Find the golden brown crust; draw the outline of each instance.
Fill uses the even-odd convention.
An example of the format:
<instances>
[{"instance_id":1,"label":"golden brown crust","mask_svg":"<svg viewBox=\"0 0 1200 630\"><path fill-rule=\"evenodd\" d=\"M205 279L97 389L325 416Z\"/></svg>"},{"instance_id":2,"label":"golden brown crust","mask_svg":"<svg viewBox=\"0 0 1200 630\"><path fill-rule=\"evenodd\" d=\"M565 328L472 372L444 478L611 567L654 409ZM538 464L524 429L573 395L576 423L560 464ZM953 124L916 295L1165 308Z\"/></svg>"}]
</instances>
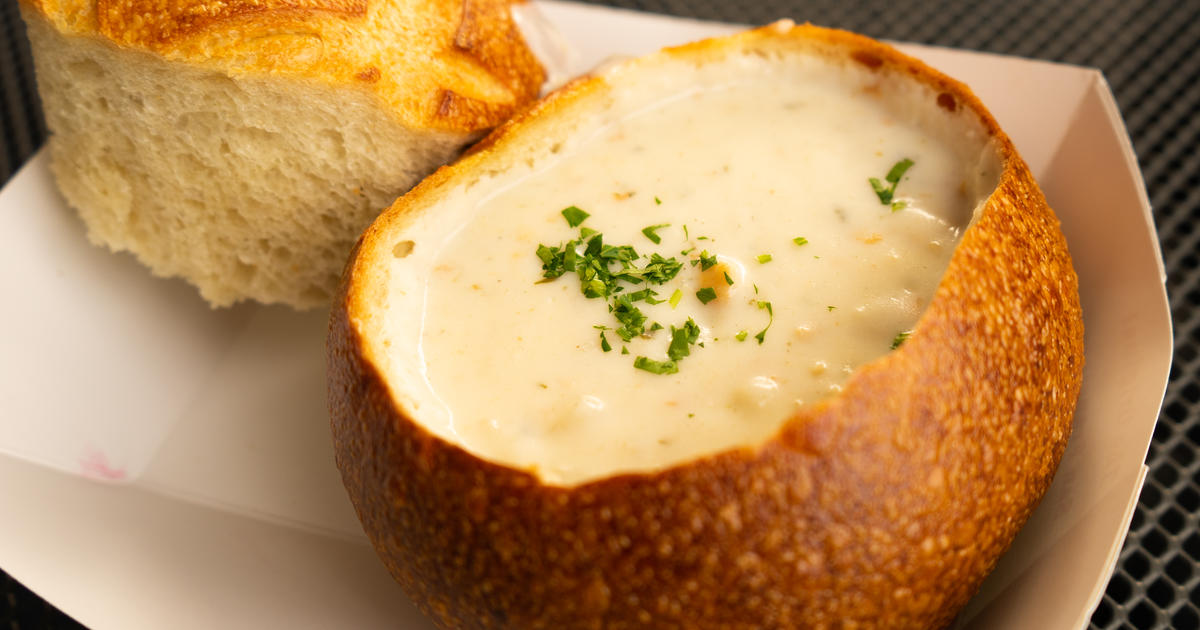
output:
<instances>
[{"instance_id":1,"label":"golden brown crust","mask_svg":"<svg viewBox=\"0 0 1200 630\"><path fill-rule=\"evenodd\" d=\"M418 605L442 628L934 628L947 626L997 562L1046 490L1067 443L1083 370L1083 331L1076 276L1057 220L1011 142L968 88L885 46L858 36L804 26L783 34L777 27L675 49L668 54L697 56L812 40L835 47L876 71L901 71L934 88L938 105L975 112L1003 158L1002 180L957 249L931 304L911 338L899 349L857 371L837 397L802 410L761 448L729 451L653 473L621 475L574 487L549 487L530 474L481 460L432 434L400 411L362 333L376 306L368 262L377 235L389 232L416 199L433 195L539 119L603 86L602 78L580 81L497 130L476 153L430 178L369 229L348 269L343 292L333 310L328 347L331 412L337 462L360 518L389 570Z\"/></svg>"},{"instance_id":2,"label":"golden brown crust","mask_svg":"<svg viewBox=\"0 0 1200 630\"><path fill-rule=\"evenodd\" d=\"M518 0L20 0L51 21L60 32L71 35L102 37L121 47L147 51L175 61L209 67L234 75L276 75L372 91L410 127L469 132L493 127L536 97L545 74L525 43L508 9Z\"/></svg>"}]
</instances>

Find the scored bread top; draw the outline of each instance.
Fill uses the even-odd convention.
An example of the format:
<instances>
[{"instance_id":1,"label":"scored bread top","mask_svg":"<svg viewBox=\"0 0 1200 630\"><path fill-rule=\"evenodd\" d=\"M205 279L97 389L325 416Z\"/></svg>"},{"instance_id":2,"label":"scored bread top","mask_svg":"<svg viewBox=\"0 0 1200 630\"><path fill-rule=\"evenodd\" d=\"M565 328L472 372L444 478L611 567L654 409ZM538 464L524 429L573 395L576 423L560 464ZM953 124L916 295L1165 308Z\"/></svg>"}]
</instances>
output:
<instances>
[{"instance_id":1,"label":"scored bread top","mask_svg":"<svg viewBox=\"0 0 1200 630\"><path fill-rule=\"evenodd\" d=\"M453 131L474 131L494 126L536 95L545 76L542 68L525 43L510 14L510 5L523 0L459 0L447 3L422 0L20 0L29 8L34 8L66 35L103 37L121 47L154 53L169 60L212 68L233 76L267 74L359 88L373 92L407 126Z\"/></svg>"}]
</instances>

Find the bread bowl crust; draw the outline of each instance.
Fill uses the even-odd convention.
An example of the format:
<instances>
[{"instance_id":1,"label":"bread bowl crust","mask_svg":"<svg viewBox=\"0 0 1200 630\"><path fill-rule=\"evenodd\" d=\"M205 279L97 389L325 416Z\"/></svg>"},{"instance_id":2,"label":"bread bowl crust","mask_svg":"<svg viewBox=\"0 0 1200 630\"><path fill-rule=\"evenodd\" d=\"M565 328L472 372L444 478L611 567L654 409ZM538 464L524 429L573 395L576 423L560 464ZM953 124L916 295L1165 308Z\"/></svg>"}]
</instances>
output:
<instances>
[{"instance_id":1,"label":"bread bowl crust","mask_svg":"<svg viewBox=\"0 0 1200 630\"><path fill-rule=\"evenodd\" d=\"M403 413L363 332L380 304L370 265L386 235L426 207L463 173L470 173L556 111L606 89L602 76L577 81L498 129L463 160L434 174L382 216L359 241L332 312L328 347L330 402L337 463L359 517L388 569L423 611L441 628L935 628L947 626L978 588L1046 491L1066 446L1083 370L1083 329L1076 277L1059 224L1015 147L967 87L886 46L848 32L778 25L669 50L665 53L699 61L734 51L796 45L834 49L877 71L903 72L934 88L939 107L976 113L1003 161L1000 183L964 235L926 312L903 347L857 370L837 397L803 408L760 448L739 448L649 473L623 474L571 487L548 486L532 474L485 461L434 435Z\"/></svg>"},{"instance_id":2,"label":"bread bowl crust","mask_svg":"<svg viewBox=\"0 0 1200 630\"><path fill-rule=\"evenodd\" d=\"M99 37L123 48L148 52L173 61L215 69L232 75L272 75L367 91L383 101L399 120L410 127L466 132L490 129L536 97L546 74L525 43L508 9L519 0L19 0L66 35Z\"/></svg>"}]
</instances>

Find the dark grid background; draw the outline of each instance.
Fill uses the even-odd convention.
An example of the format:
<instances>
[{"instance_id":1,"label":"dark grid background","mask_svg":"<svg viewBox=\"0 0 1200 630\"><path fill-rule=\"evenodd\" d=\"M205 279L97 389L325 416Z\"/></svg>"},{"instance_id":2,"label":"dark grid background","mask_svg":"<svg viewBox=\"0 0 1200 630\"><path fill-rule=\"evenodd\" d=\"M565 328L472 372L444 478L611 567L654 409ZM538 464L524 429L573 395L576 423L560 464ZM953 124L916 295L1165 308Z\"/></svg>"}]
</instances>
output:
<instances>
[{"instance_id":1,"label":"dark grid background","mask_svg":"<svg viewBox=\"0 0 1200 630\"><path fill-rule=\"evenodd\" d=\"M1200 504L1200 465L1196 464L1200 437L1200 285L1200 238L1196 229L1200 216L1200 0L1071 0L1067 1L1017 0L1007 2L879 0L844 2L835 0L589 0L594 3L713 20L761 24L783 17L853 30L877 37L1031 57L1101 68L1112 86L1130 134L1144 175L1164 253L1175 333L1175 357L1163 409L1147 458L1150 471L1114 576L1092 620L1092 628L1155 628L1200 629L1200 530L1197 515ZM46 135L33 88L28 50L14 0L0 0L0 134L5 142L0 158L0 181L5 181L39 146ZM0 630L80 627L0 571Z\"/></svg>"}]
</instances>

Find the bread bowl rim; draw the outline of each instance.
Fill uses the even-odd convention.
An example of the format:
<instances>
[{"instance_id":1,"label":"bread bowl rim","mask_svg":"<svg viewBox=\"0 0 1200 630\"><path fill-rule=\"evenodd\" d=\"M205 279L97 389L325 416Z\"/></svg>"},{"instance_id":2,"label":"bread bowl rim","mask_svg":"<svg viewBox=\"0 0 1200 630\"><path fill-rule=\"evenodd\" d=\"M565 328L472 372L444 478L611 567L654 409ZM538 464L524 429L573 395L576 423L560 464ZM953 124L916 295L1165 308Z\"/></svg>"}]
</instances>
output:
<instances>
[{"instance_id":1,"label":"bread bowl rim","mask_svg":"<svg viewBox=\"0 0 1200 630\"><path fill-rule=\"evenodd\" d=\"M801 41L801 47L813 42L824 48L820 54L836 53L847 47L853 60L873 70L886 66L889 70L905 74L951 100L948 105L939 100L939 105L952 111L962 108L975 115L999 157L1001 181L986 197L966 230L970 230L979 214L985 213L1004 182L1022 176L1033 178L1007 135L969 87L887 44L853 32L815 26L810 23L797 24L785 19L754 29L665 48L654 54L621 62L614 69L625 71L647 64L646 59L661 56L685 59L693 55L720 54L765 41ZM369 312L371 298L358 278L370 275L368 260L387 259L384 235L409 220L408 213L417 205L412 220L436 204L436 198L464 172L468 172L502 152L530 126L581 99L605 89L613 67L604 72L587 74L568 82L522 110L467 149L461 158L438 169L384 211L359 238L345 268L333 310L346 309L352 321L357 313ZM913 352L926 318L924 312L912 330L912 337L898 348L856 368L845 384L846 390L863 370L883 370L896 354ZM610 476L645 475L730 451L755 451L758 447L741 445L644 471L620 472L584 482L546 485L569 487L584 485ZM402 411L400 415L423 431L488 463L518 471L438 436ZM382 364L358 328L354 328L355 346L373 367ZM846 392L805 405L805 409L820 409L833 399L845 396ZM764 443L776 440L791 420L785 420ZM520 471L538 478L536 472ZM386 387L387 378L379 377Z\"/></svg>"}]
</instances>

